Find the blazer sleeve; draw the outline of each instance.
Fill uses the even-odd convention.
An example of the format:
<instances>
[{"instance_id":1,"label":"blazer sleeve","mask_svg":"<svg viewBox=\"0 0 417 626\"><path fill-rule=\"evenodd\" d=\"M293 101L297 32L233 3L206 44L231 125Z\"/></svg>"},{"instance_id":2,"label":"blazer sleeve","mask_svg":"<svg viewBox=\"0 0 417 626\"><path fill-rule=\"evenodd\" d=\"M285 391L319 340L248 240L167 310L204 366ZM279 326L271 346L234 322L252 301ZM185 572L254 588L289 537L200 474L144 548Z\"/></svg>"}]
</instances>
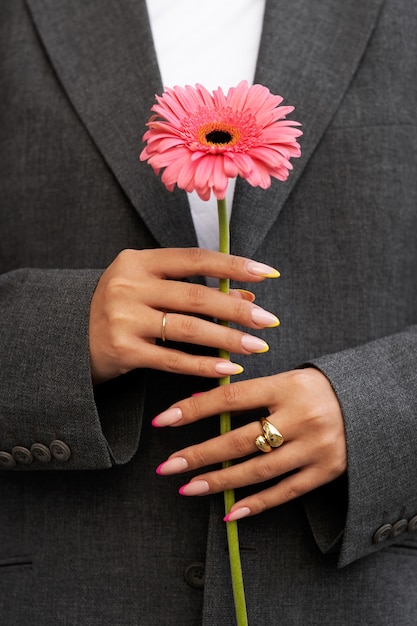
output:
<instances>
[{"instance_id":1,"label":"blazer sleeve","mask_svg":"<svg viewBox=\"0 0 417 626\"><path fill-rule=\"evenodd\" d=\"M129 375L94 388L91 380L88 343L88 323L90 300L103 270L50 270L20 269L0 276L0 313L2 324L0 343L0 468L15 471L68 469L72 470L109 468L113 465L127 462L136 451L139 438L143 380L138 379L133 386Z\"/></svg>"},{"instance_id":2,"label":"blazer sleeve","mask_svg":"<svg viewBox=\"0 0 417 626\"><path fill-rule=\"evenodd\" d=\"M319 546L325 553L340 547L339 566L344 566L358 558L384 547L408 539L415 541L411 532L417 530L417 344L417 326L412 326L404 331L339 353L323 356L308 363L320 370L329 380L340 402L345 422L348 459L347 476L310 494L304 500L311 527Z\"/></svg>"}]
</instances>

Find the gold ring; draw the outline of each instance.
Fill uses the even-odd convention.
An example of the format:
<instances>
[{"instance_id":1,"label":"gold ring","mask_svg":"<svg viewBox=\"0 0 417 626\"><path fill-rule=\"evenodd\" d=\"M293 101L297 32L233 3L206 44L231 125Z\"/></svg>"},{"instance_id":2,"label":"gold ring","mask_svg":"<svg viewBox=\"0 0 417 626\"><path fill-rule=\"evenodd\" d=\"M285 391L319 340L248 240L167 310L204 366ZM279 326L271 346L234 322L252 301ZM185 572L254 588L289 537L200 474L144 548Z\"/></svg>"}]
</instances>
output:
<instances>
[{"instance_id":1,"label":"gold ring","mask_svg":"<svg viewBox=\"0 0 417 626\"><path fill-rule=\"evenodd\" d=\"M161 334L161 338L162 342L165 342L166 340L166 318L167 314L165 310L163 313L162 321Z\"/></svg>"},{"instance_id":2,"label":"gold ring","mask_svg":"<svg viewBox=\"0 0 417 626\"><path fill-rule=\"evenodd\" d=\"M272 451L272 447L271 447L266 439L263 435L259 435L255 440L255 444L260 451L267 453Z\"/></svg>"},{"instance_id":3,"label":"gold ring","mask_svg":"<svg viewBox=\"0 0 417 626\"><path fill-rule=\"evenodd\" d=\"M272 424L265 418L261 418L261 423L264 436L267 442L270 446L275 448L280 447L284 443L284 439L282 435L276 427Z\"/></svg>"}]
</instances>

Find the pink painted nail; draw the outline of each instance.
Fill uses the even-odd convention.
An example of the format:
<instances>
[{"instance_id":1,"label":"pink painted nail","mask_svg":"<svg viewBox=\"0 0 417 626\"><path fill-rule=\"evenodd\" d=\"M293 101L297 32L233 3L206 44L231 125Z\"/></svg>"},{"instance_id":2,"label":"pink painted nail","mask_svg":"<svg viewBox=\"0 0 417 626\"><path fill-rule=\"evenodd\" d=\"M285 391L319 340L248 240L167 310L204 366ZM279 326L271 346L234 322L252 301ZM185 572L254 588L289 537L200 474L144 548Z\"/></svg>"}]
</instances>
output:
<instances>
[{"instance_id":1,"label":"pink painted nail","mask_svg":"<svg viewBox=\"0 0 417 626\"><path fill-rule=\"evenodd\" d=\"M231 512L223 518L223 521L228 522L235 521L239 519L241 519L251 514L251 509L248 507L241 507Z\"/></svg>"},{"instance_id":2,"label":"pink painted nail","mask_svg":"<svg viewBox=\"0 0 417 626\"><path fill-rule=\"evenodd\" d=\"M255 261L248 261L246 265L246 269L251 273L257 276L261 276L267 278L276 278L280 276L279 271L272 267Z\"/></svg>"},{"instance_id":3,"label":"pink painted nail","mask_svg":"<svg viewBox=\"0 0 417 626\"><path fill-rule=\"evenodd\" d=\"M280 323L279 319L271 313L266 311L260 307L254 306L251 313L251 318L254 323L264 327L277 327Z\"/></svg>"},{"instance_id":4,"label":"pink painted nail","mask_svg":"<svg viewBox=\"0 0 417 626\"><path fill-rule=\"evenodd\" d=\"M159 465L157 469L156 468L156 473L160 475L169 475L182 472L188 469L188 463L186 459L182 457L175 457L168 460Z\"/></svg>"},{"instance_id":5,"label":"pink painted nail","mask_svg":"<svg viewBox=\"0 0 417 626\"><path fill-rule=\"evenodd\" d=\"M191 393L191 397L195 397L202 394L204 392L196 392L192 394Z\"/></svg>"},{"instance_id":6,"label":"pink painted nail","mask_svg":"<svg viewBox=\"0 0 417 626\"><path fill-rule=\"evenodd\" d=\"M152 421L152 425L156 427L160 427L169 426L174 424L178 422L182 417L182 412L180 408L171 408L156 416Z\"/></svg>"},{"instance_id":7,"label":"pink painted nail","mask_svg":"<svg viewBox=\"0 0 417 626\"><path fill-rule=\"evenodd\" d=\"M243 368L239 365L228 361L224 361L222 362L218 362L215 366L215 370L218 374L225 375L225 376L230 375L239 374L243 372Z\"/></svg>"},{"instance_id":8,"label":"pink painted nail","mask_svg":"<svg viewBox=\"0 0 417 626\"><path fill-rule=\"evenodd\" d=\"M261 339L250 335L243 335L241 340L241 344L243 348L249 352L254 353L263 353L268 351L269 347L267 343Z\"/></svg>"},{"instance_id":9,"label":"pink painted nail","mask_svg":"<svg viewBox=\"0 0 417 626\"><path fill-rule=\"evenodd\" d=\"M182 486L179 490L179 494L186 496L191 496L202 495L208 493L210 488L208 482L204 480L196 480Z\"/></svg>"}]
</instances>

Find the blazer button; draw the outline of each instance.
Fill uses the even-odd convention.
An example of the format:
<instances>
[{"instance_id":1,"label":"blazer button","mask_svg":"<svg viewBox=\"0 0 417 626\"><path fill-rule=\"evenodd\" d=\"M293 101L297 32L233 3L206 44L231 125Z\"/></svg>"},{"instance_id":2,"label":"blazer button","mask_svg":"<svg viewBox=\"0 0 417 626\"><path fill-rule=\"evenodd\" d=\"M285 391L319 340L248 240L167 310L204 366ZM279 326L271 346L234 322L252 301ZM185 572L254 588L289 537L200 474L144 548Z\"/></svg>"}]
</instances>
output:
<instances>
[{"instance_id":1,"label":"blazer button","mask_svg":"<svg viewBox=\"0 0 417 626\"><path fill-rule=\"evenodd\" d=\"M51 453L55 460L62 462L68 461L71 456L71 452L69 446L64 442L60 440L53 440L50 444L49 448Z\"/></svg>"},{"instance_id":2,"label":"blazer button","mask_svg":"<svg viewBox=\"0 0 417 626\"><path fill-rule=\"evenodd\" d=\"M393 538L397 537L402 534L407 530L408 524L408 520L404 519L400 519L392 525L391 536Z\"/></svg>"},{"instance_id":3,"label":"blazer button","mask_svg":"<svg viewBox=\"0 0 417 626\"><path fill-rule=\"evenodd\" d=\"M32 463L33 457L29 449L25 447L21 446L15 446L12 450L13 457L16 462L24 465L28 465Z\"/></svg>"},{"instance_id":4,"label":"blazer button","mask_svg":"<svg viewBox=\"0 0 417 626\"><path fill-rule=\"evenodd\" d=\"M31 452L34 458L39 462L46 463L50 461L52 457L50 449L46 445L39 443L34 443L31 447Z\"/></svg>"},{"instance_id":5,"label":"blazer button","mask_svg":"<svg viewBox=\"0 0 417 626\"><path fill-rule=\"evenodd\" d=\"M377 531L374 533L373 538L373 543L378 544L387 540L391 535L392 528L391 524L385 524L378 528Z\"/></svg>"},{"instance_id":6,"label":"blazer button","mask_svg":"<svg viewBox=\"0 0 417 626\"><path fill-rule=\"evenodd\" d=\"M414 515L408 522L408 530L411 532L416 532L417 530L417 515Z\"/></svg>"},{"instance_id":7,"label":"blazer button","mask_svg":"<svg viewBox=\"0 0 417 626\"><path fill-rule=\"evenodd\" d=\"M186 567L184 571L184 579L192 588L197 589L203 589L204 585L205 573L205 568L203 563L199 562L193 562Z\"/></svg>"},{"instance_id":8,"label":"blazer button","mask_svg":"<svg viewBox=\"0 0 417 626\"><path fill-rule=\"evenodd\" d=\"M3 468L8 469L12 468L16 466L16 462L11 454L5 451L0 451L0 467Z\"/></svg>"}]
</instances>

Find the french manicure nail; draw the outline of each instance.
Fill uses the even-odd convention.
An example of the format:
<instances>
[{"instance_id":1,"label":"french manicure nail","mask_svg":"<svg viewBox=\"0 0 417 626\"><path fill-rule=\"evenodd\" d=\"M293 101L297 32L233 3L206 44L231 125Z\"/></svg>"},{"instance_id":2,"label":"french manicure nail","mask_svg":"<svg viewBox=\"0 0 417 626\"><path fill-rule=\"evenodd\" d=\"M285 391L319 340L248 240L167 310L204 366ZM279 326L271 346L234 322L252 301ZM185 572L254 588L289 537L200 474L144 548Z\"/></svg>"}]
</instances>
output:
<instances>
[{"instance_id":1,"label":"french manicure nail","mask_svg":"<svg viewBox=\"0 0 417 626\"><path fill-rule=\"evenodd\" d=\"M223 361L225 362L220 362L216 363L215 368L214 368L217 373L223 375L230 375L239 374L243 372L243 368L239 365L228 361Z\"/></svg>"},{"instance_id":2,"label":"french manicure nail","mask_svg":"<svg viewBox=\"0 0 417 626\"><path fill-rule=\"evenodd\" d=\"M231 512L223 518L223 521L228 522L235 521L239 519L241 519L251 514L251 509L248 507L241 507Z\"/></svg>"},{"instance_id":3,"label":"french manicure nail","mask_svg":"<svg viewBox=\"0 0 417 626\"><path fill-rule=\"evenodd\" d=\"M160 475L169 475L182 472L188 469L188 463L186 459L182 457L175 457L160 464L156 470L156 473Z\"/></svg>"},{"instance_id":4,"label":"french manicure nail","mask_svg":"<svg viewBox=\"0 0 417 626\"><path fill-rule=\"evenodd\" d=\"M271 313L266 311L260 307L254 306L251 313L251 317L253 322L258 325L265 327L277 327L280 323L279 319Z\"/></svg>"},{"instance_id":5,"label":"french manicure nail","mask_svg":"<svg viewBox=\"0 0 417 626\"><path fill-rule=\"evenodd\" d=\"M243 348L249 352L259 353L263 353L269 351L269 347L267 343L261 339L250 335L243 335L241 340L241 344Z\"/></svg>"},{"instance_id":6,"label":"french manicure nail","mask_svg":"<svg viewBox=\"0 0 417 626\"><path fill-rule=\"evenodd\" d=\"M190 496L202 495L209 492L209 485L207 481L203 480L195 480L183 486L178 490L181 495Z\"/></svg>"},{"instance_id":7,"label":"french manicure nail","mask_svg":"<svg viewBox=\"0 0 417 626\"><path fill-rule=\"evenodd\" d=\"M257 276L261 276L267 278L276 278L280 276L279 271L272 267L255 261L248 261L246 265L246 269L251 273Z\"/></svg>"},{"instance_id":8,"label":"french manicure nail","mask_svg":"<svg viewBox=\"0 0 417 626\"><path fill-rule=\"evenodd\" d=\"M179 421L182 417L182 412L180 408L171 408L156 416L152 421L152 425L156 427L170 426L174 424Z\"/></svg>"}]
</instances>

